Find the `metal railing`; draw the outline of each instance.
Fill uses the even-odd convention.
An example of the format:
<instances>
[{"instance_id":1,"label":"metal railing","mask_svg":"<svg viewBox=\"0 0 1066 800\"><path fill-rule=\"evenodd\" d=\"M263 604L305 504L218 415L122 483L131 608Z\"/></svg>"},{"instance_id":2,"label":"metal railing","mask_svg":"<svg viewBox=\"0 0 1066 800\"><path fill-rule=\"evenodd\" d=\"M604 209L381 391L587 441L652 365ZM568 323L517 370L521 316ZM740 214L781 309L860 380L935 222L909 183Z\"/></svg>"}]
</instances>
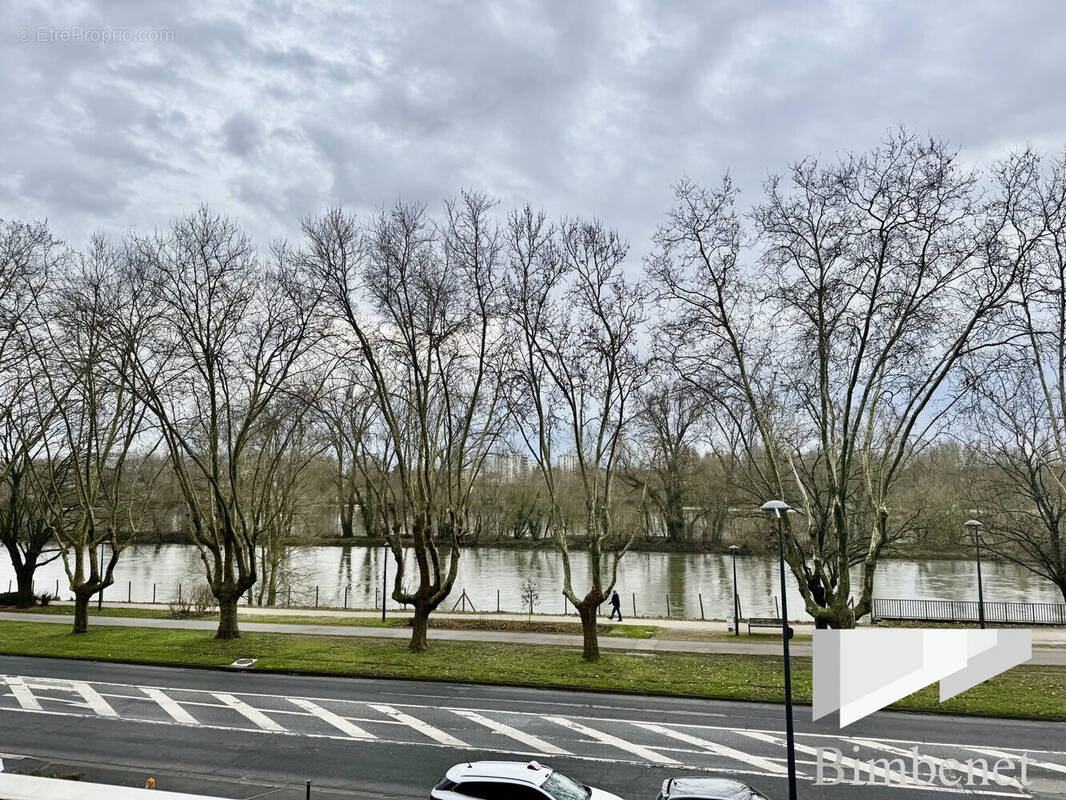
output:
<instances>
[{"instance_id":1,"label":"metal railing","mask_svg":"<svg viewBox=\"0 0 1066 800\"><path fill-rule=\"evenodd\" d=\"M978 601L890 599L873 599L872 621L887 620L933 622L977 622L980 618ZM984 608L986 621L990 623L1036 625L1066 625L1066 604L1006 602L985 601Z\"/></svg>"}]
</instances>

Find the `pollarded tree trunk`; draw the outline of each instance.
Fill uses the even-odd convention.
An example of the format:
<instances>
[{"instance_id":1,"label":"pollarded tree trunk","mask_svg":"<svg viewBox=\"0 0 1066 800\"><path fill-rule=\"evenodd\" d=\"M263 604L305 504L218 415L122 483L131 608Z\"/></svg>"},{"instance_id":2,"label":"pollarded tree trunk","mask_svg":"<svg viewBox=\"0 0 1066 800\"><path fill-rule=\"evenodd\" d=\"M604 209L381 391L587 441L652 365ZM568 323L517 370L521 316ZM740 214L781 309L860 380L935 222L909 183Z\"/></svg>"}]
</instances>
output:
<instances>
[{"instance_id":1,"label":"pollarded tree trunk","mask_svg":"<svg viewBox=\"0 0 1066 800\"><path fill-rule=\"evenodd\" d=\"M236 639L240 637L238 622L238 605L240 595L233 592L223 592L216 596L219 606L220 617L215 639Z\"/></svg>"},{"instance_id":2,"label":"pollarded tree trunk","mask_svg":"<svg viewBox=\"0 0 1066 800\"><path fill-rule=\"evenodd\" d=\"M240 588L232 585L214 593L219 609L219 623L216 633L215 639L236 639L241 637L238 624L238 609L240 601L244 594Z\"/></svg>"},{"instance_id":3,"label":"pollarded tree trunk","mask_svg":"<svg viewBox=\"0 0 1066 800\"><path fill-rule=\"evenodd\" d=\"M35 601L33 589L33 581L36 565L15 567L17 586L16 608L28 608L33 606Z\"/></svg>"},{"instance_id":4,"label":"pollarded tree trunk","mask_svg":"<svg viewBox=\"0 0 1066 800\"><path fill-rule=\"evenodd\" d=\"M597 661L600 655L598 644L598 632L597 627L599 602L596 602L594 597L588 596L576 606L581 621L583 640L583 659L590 662Z\"/></svg>"},{"instance_id":5,"label":"pollarded tree trunk","mask_svg":"<svg viewBox=\"0 0 1066 800\"><path fill-rule=\"evenodd\" d=\"M422 606L416 605L414 609L414 614L412 622L412 634L409 646L409 651L416 653L425 652L428 648L428 636L427 638L429 615L433 609Z\"/></svg>"},{"instance_id":6,"label":"pollarded tree trunk","mask_svg":"<svg viewBox=\"0 0 1066 800\"><path fill-rule=\"evenodd\" d=\"M88 632L88 606L92 596L93 592L81 591L75 592L74 620L72 634L83 634Z\"/></svg>"}]
</instances>

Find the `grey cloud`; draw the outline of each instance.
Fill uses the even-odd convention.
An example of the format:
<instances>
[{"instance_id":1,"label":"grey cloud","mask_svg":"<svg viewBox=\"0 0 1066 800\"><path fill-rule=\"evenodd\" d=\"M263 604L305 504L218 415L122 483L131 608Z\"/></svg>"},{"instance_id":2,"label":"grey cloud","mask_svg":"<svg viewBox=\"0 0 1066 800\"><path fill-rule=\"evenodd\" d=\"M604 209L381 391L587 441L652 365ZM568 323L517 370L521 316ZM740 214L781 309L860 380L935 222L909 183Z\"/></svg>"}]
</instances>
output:
<instances>
[{"instance_id":1,"label":"grey cloud","mask_svg":"<svg viewBox=\"0 0 1066 800\"><path fill-rule=\"evenodd\" d=\"M750 199L758 195L761 179L807 154L866 148L896 123L947 137L973 159L989 159L1029 141L1058 150L1066 143L1066 100L1058 90L1066 60L1057 41L1066 19L1062 4L952 1L937 3L709 4L598 1L589 3L324 3L294 7L279 2L230 5L149 3L15 4L6 13L9 40L0 50L5 103L0 106L0 153L10 170L0 189L0 216L48 216L61 234L79 243L94 229L151 228L205 200L236 217L262 241L297 234L299 217L338 202L364 212L401 196L435 205L465 184L485 190L509 205L531 202L554 214L597 216L620 229L640 255L670 199L670 185L682 175L710 183L729 169ZM14 30L21 25L173 30L172 43L19 43Z\"/></svg>"}]
</instances>

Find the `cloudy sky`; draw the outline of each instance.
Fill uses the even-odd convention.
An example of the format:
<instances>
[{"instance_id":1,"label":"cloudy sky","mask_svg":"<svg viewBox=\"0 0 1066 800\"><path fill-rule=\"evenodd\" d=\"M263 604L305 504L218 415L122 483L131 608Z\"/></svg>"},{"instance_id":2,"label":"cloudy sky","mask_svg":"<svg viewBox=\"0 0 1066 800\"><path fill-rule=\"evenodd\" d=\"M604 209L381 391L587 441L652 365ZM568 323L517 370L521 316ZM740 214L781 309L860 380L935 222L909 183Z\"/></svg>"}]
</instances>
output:
<instances>
[{"instance_id":1,"label":"cloudy sky","mask_svg":"<svg viewBox=\"0 0 1066 800\"><path fill-rule=\"evenodd\" d=\"M1025 143L1054 152L1066 146L1066 58L1061 38L1066 26L1066 3L1057 2L677 2L374 2L332 4L89 2L5 3L0 40L1 218L48 217L61 236L78 245L94 230L152 229L204 201L237 217L264 244L274 237L295 237L299 218L337 203L362 212L401 197L435 205L462 186L483 189L510 206L530 202L557 214L597 216L622 231L639 255L670 200L670 184L683 175L711 183L729 169L751 200L764 176L805 155L869 147L896 123L947 138L978 162Z\"/></svg>"}]
</instances>

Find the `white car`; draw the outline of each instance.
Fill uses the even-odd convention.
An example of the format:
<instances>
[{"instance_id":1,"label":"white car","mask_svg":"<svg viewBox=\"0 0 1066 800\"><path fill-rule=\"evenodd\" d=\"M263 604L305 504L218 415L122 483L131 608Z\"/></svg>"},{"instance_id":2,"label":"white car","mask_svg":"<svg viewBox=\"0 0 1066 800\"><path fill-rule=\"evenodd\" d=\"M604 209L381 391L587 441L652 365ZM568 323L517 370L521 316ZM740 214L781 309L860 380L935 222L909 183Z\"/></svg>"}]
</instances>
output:
<instances>
[{"instance_id":1,"label":"white car","mask_svg":"<svg viewBox=\"0 0 1066 800\"><path fill-rule=\"evenodd\" d=\"M622 800L617 796L602 790L589 787L549 767L535 762L474 761L460 764L449 769L444 777L431 792L431 800L469 800L474 797L480 800Z\"/></svg>"}]
</instances>

